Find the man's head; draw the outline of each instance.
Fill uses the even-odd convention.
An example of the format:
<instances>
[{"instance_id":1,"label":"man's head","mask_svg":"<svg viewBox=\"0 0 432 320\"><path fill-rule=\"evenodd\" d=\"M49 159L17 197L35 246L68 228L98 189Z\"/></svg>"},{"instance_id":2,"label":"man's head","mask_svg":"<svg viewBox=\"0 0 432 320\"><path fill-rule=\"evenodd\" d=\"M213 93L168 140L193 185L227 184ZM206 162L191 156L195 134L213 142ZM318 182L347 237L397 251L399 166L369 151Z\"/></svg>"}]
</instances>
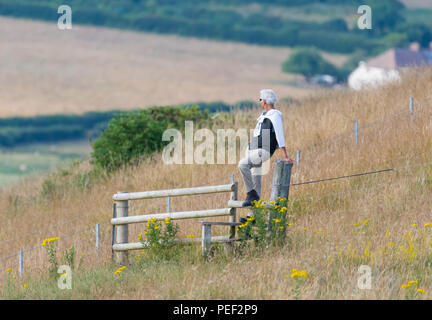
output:
<instances>
[{"instance_id":1,"label":"man's head","mask_svg":"<svg viewBox=\"0 0 432 320\"><path fill-rule=\"evenodd\" d=\"M277 99L277 97L274 91L270 89L264 89L260 91L260 100L261 106L265 109L269 108L269 107L273 108L275 106Z\"/></svg>"}]
</instances>

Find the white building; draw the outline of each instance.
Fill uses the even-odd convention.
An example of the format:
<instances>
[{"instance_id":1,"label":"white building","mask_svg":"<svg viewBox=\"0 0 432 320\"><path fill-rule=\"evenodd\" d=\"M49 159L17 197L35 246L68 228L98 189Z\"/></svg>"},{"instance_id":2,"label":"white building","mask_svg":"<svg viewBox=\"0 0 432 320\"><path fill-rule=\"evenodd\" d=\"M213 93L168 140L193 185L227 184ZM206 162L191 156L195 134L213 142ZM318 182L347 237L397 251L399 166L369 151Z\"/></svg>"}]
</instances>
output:
<instances>
[{"instance_id":1,"label":"white building","mask_svg":"<svg viewBox=\"0 0 432 320\"><path fill-rule=\"evenodd\" d=\"M348 83L349 87L355 90L359 90L373 87L400 79L400 70L404 68L432 64L432 45L430 50L421 50L419 43L413 43L409 49L403 49L397 48L391 49L378 56L371 59L366 62L361 62L358 68L351 73L348 79Z\"/></svg>"}]
</instances>

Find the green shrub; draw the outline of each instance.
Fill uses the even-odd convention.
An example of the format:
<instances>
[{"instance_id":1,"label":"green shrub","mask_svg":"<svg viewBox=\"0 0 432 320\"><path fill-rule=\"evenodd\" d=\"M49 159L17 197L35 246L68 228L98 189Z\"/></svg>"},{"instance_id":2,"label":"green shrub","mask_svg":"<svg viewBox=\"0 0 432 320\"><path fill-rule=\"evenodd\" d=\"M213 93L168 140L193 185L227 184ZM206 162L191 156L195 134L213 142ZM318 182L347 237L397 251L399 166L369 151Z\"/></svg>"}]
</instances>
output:
<instances>
[{"instance_id":1,"label":"green shrub","mask_svg":"<svg viewBox=\"0 0 432 320\"><path fill-rule=\"evenodd\" d=\"M176 258L178 246L174 248L176 246L175 239L179 229L178 225L172 222L170 218L166 218L163 223L153 218L147 222L145 232L144 231L145 238L140 233L139 238L140 241L146 249L136 256L142 260L144 257L151 260L171 260L172 258Z\"/></svg>"},{"instance_id":2,"label":"green shrub","mask_svg":"<svg viewBox=\"0 0 432 320\"><path fill-rule=\"evenodd\" d=\"M208 110L200 111L198 106L188 107L154 107L138 111L119 114L110 121L106 130L100 136L93 145L92 161L95 165L110 171L114 170L120 167L133 164L143 156L147 156L162 149L168 142L162 141L162 135L165 130L169 128L175 128L182 131L185 125L184 122L187 120L195 121L197 126L209 118Z\"/></svg>"},{"instance_id":3,"label":"green shrub","mask_svg":"<svg viewBox=\"0 0 432 320\"><path fill-rule=\"evenodd\" d=\"M301 74L307 77L319 74L327 74L335 76L338 76L339 72L337 68L333 65L325 60L316 49L312 48L302 48L295 50L293 54L284 62L281 69L285 72L297 74Z\"/></svg>"},{"instance_id":4,"label":"green shrub","mask_svg":"<svg viewBox=\"0 0 432 320\"><path fill-rule=\"evenodd\" d=\"M282 245L287 243L286 230L293 218L293 205L285 198L278 197L276 201L272 201L267 204L263 203L261 200L257 202L255 201L252 208L253 216L248 218L246 222L238 227L239 237L244 240L253 239L256 247L264 247L269 244L276 245Z\"/></svg>"}]
</instances>

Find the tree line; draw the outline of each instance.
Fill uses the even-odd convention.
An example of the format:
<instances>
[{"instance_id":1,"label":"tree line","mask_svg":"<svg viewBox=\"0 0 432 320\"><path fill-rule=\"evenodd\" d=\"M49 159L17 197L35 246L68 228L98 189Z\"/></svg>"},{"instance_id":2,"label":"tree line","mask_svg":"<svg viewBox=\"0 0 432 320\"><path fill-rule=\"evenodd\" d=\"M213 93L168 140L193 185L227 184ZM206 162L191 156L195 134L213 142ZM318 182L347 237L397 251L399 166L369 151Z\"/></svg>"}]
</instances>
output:
<instances>
[{"instance_id":1,"label":"tree line","mask_svg":"<svg viewBox=\"0 0 432 320\"><path fill-rule=\"evenodd\" d=\"M30 0L0 0L0 15L34 18L57 21L58 17L57 7L66 3L73 8L73 22L162 33L172 33L182 35L276 46L311 46L330 52L351 53L361 49L370 55L383 50L395 41L403 41L401 34L411 38L421 39L424 43L428 40L424 35L425 26L415 25L410 33L403 31L411 26L405 24L403 16L404 6L397 0L364 1L354 0L345 0L343 6L353 5L353 19L356 12L356 5L368 4L372 7L374 15L374 29L369 31L348 28L346 20L341 18L332 18L324 22L308 21L266 14L266 8L273 6L291 8L296 7L300 8L314 4L326 4L325 10L334 10L335 6L341 5L341 1L331 0L254 0L263 7L263 12L245 14L239 7L252 2L244 0L184 0L180 1L168 0L84 0L41 0L37 2ZM398 34L386 39L382 38L389 34Z\"/></svg>"},{"instance_id":2,"label":"tree line","mask_svg":"<svg viewBox=\"0 0 432 320\"><path fill-rule=\"evenodd\" d=\"M22 117L0 118L0 147L9 148L24 144L37 143L49 143L68 140L89 139L92 141L96 140L107 127L109 122L118 115L132 112L139 112L139 110L128 111L116 110L101 112L87 112L81 115L73 114L42 115L31 117ZM194 104L199 111L212 113L217 112L228 112L237 109L243 109L253 106L253 102L249 101L241 101L232 105L217 101L209 103L199 102ZM180 109L185 109L192 106L188 104L176 107Z\"/></svg>"}]
</instances>

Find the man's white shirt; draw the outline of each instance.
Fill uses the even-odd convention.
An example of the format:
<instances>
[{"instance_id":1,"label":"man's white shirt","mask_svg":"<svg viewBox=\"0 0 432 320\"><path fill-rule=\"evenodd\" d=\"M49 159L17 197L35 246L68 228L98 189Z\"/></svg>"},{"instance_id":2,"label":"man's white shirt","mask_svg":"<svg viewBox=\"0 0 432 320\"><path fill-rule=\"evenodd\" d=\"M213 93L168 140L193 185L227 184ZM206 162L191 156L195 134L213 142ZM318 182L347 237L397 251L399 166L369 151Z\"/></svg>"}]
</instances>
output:
<instances>
[{"instance_id":1,"label":"man's white shirt","mask_svg":"<svg viewBox=\"0 0 432 320\"><path fill-rule=\"evenodd\" d=\"M278 143L278 147L281 148L281 147L285 147L285 141L283 129L283 117L282 113L278 110L274 109L271 109L271 110L265 113L263 112L257 119L257 124L254 130L254 137L258 137L260 134L261 130L261 126L264 120L264 119L268 118L272 123L273 127L275 131L276 139Z\"/></svg>"}]
</instances>

